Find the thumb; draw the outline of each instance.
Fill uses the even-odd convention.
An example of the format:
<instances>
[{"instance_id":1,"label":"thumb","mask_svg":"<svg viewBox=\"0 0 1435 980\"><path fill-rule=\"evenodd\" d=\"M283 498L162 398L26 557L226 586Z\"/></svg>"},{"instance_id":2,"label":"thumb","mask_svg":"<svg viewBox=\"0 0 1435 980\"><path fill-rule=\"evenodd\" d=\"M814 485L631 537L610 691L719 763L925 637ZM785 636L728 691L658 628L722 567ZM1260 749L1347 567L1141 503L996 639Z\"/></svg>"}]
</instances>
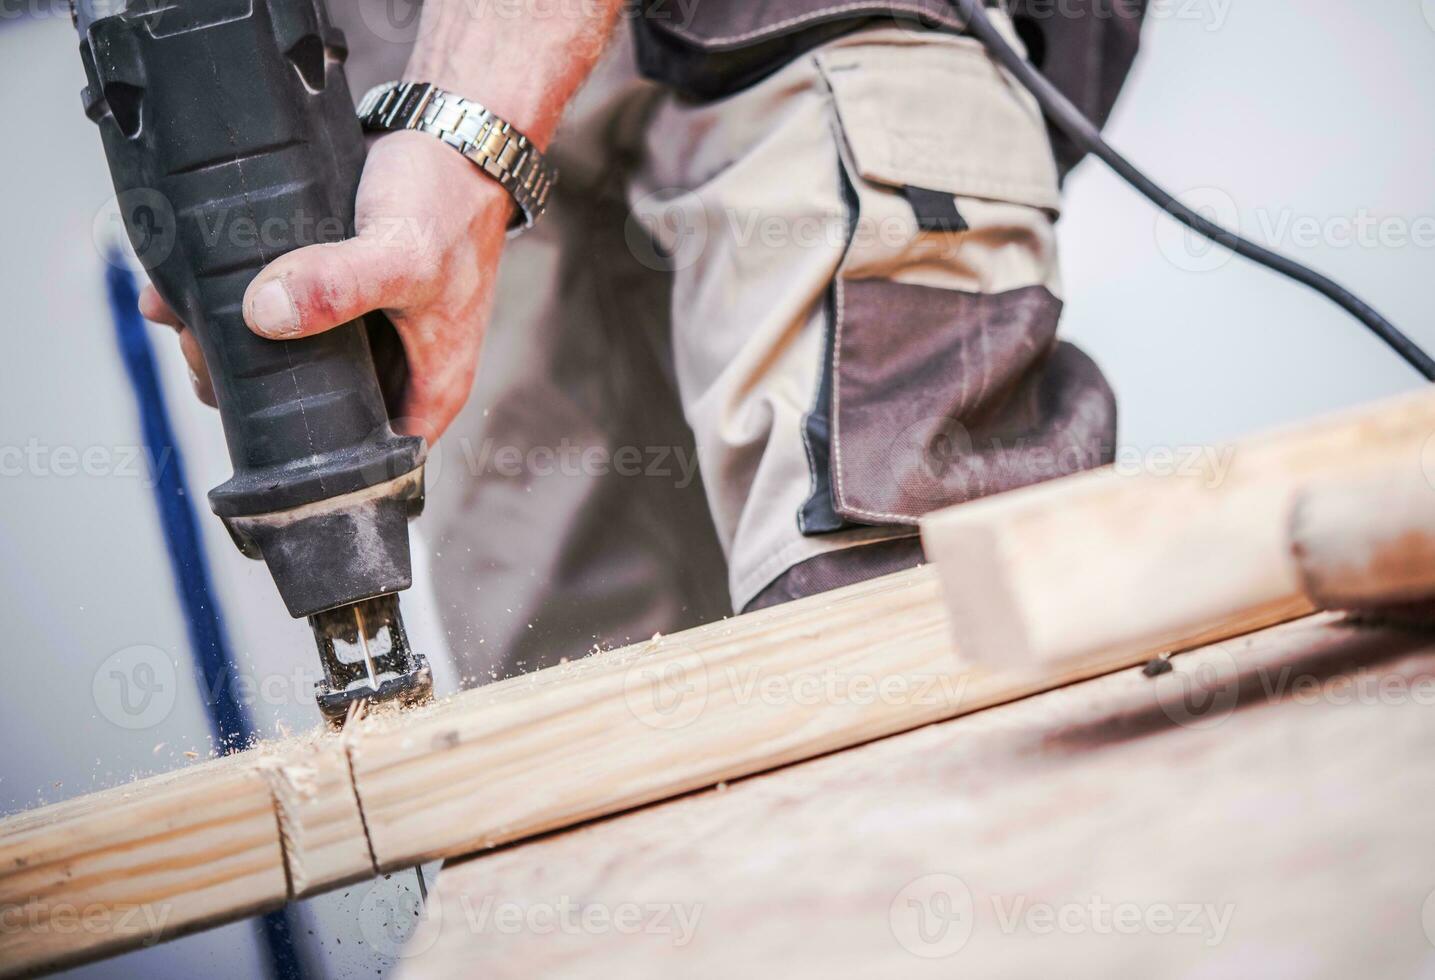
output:
<instances>
[{"instance_id":1,"label":"thumb","mask_svg":"<svg viewBox=\"0 0 1435 980\"><path fill-rule=\"evenodd\" d=\"M249 285L244 298L244 316L249 328L262 337L273 339L293 339L324 332L374 310L403 307L412 285L403 260L403 250L362 235L336 243L311 245L286 254L269 264Z\"/></svg>"}]
</instances>

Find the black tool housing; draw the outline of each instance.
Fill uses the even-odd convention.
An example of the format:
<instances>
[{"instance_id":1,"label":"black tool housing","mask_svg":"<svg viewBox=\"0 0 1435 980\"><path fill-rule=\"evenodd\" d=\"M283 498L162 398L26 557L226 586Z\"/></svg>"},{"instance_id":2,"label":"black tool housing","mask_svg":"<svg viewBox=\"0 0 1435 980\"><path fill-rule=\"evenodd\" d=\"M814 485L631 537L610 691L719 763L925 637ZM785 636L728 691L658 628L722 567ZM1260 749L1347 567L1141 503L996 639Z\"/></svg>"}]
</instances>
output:
<instances>
[{"instance_id":1,"label":"black tool housing","mask_svg":"<svg viewBox=\"0 0 1435 980\"><path fill-rule=\"evenodd\" d=\"M422 507L422 439L397 435L390 428L363 320L312 337L287 341L263 340L245 327L241 306L246 288L263 266L296 247L345 238L353 233L355 197L365 149L343 69L346 44L319 0L132 0L121 13L80 22L86 74L85 111L100 128L127 234L160 293L195 332L210 371L235 474L209 494L210 502L246 555L265 559L292 616L301 617L411 585L407 519Z\"/></svg>"}]
</instances>

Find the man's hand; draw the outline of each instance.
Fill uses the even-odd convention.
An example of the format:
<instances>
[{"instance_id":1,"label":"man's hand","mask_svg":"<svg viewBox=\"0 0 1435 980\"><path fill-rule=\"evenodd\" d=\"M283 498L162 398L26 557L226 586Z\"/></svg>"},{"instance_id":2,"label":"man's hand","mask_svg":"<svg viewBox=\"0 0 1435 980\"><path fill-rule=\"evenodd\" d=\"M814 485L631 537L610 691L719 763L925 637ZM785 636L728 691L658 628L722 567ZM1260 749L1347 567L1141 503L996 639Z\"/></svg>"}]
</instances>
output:
<instances>
[{"instance_id":1,"label":"man's hand","mask_svg":"<svg viewBox=\"0 0 1435 980\"><path fill-rule=\"evenodd\" d=\"M470 389L491 304L498 263L515 205L501 186L452 149L425 133L401 132L382 137L371 147L356 199L356 237L344 242L300 248L273 261L249 285L244 302L245 321L260 336L286 340L322 332L373 310L384 310L399 331L408 363L408 381L398 421L403 431L435 441L461 409ZM417 43L405 78L433 83L485 105L546 149L566 105L593 67L616 22L623 0L603 0L569 9L540 0L525 0L515 5L473 5L470 0L426 0ZM176 327L200 397L212 406L214 397L198 342L151 286L140 297L141 312L146 318Z\"/></svg>"},{"instance_id":2,"label":"man's hand","mask_svg":"<svg viewBox=\"0 0 1435 980\"><path fill-rule=\"evenodd\" d=\"M374 310L384 310L398 330L408 363L408 384L399 413L404 431L435 441L461 409L471 385L490 308L497 268L514 205L502 187L450 148L426 134L405 132L386 135L374 143L361 179L356 205L356 237L338 243L309 246L286 254L267 266L249 286L244 299L244 319L254 332L270 339L293 339L325 331ZM197 342L150 286L140 297L141 312L150 319L176 326L201 399L213 404L213 393Z\"/></svg>"}]
</instances>

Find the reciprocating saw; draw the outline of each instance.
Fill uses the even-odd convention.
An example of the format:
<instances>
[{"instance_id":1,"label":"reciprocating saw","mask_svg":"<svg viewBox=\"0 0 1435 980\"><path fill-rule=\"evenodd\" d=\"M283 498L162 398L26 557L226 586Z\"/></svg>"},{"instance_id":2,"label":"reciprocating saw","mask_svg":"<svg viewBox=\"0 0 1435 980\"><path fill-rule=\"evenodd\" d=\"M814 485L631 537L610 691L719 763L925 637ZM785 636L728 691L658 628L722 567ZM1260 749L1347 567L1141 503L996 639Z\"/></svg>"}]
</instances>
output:
<instances>
[{"instance_id":1,"label":"reciprocating saw","mask_svg":"<svg viewBox=\"0 0 1435 980\"><path fill-rule=\"evenodd\" d=\"M349 236L365 146L344 73L345 39L329 22L322 0L76 0L72 6L87 78L83 107L100 129L121 212L132 244L158 291L195 334L209 368L234 473L208 497L243 554L265 561L291 616L310 618L324 675L316 696L325 717L338 725L357 700L416 702L430 698L433 680L425 658L409 648L396 594L412 584L407 522L422 509L424 442L393 432L368 339L378 313L311 337L280 342L262 338L247 329L242 312L245 289L263 266L291 249Z\"/></svg>"}]
</instances>

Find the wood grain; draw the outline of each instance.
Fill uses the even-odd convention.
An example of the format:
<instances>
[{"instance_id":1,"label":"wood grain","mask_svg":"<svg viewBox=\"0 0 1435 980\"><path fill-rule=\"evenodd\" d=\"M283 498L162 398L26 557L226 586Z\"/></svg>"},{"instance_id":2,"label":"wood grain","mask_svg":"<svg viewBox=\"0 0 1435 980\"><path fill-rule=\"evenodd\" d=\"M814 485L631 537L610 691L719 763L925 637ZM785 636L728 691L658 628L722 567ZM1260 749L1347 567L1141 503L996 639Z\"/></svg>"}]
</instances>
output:
<instances>
[{"instance_id":1,"label":"wood grain","mask_svg":"<svg viewBox=\"0 0 1435 980\"><path fill-rule=\"evenodd\" d=\"M155 942L277 906L289 895L279 833L267 780L251 766L221 760L32 811L0 822L0 974L15 975L54 969Z\"/></svg>"},{"instance_id":2,"label":"wood grain","mask_svg":"<svg viewBox=\"0 0 1435 980\"><path fill-rule=\"evenodd\" d=\"M1428 821L1435 798L1435 769L1422 763L1435 741L1435 647L1428 634L1352 628L1324 615L1172 658L1173 672L1154 678L1129 670L588 825L445 868L430 895L427 918L409 932L401 972L410 980L547 976L726 977L1278 977L1425 976L1435 958L1435 838Z\"/></svg>"},{"instance_id":3,"label":"wood grain","mask_svg":"<svg viewBox=\"0 0 1435 980\"><path fill-rule=\"evenodd\" d=\"M0 976L52 970L214 926L373 875L373 865L348 770L345 742L317 733L200 764L0 820Z\"/></svg>"},{"instance_id":4,"label":"wood grain","mask_svg":"<svg viewBox=\"0 0 1435 980\"><path fill-rule=\"evenodd\" d=\"M25 926L5 934L0 975L76 962L230 920L341 884L432 859L472 853L1061 686L1145 659L1149 652L1128 650L1028 669L970 665L956 654L933 569L925 567L633 646L578 658L564 665L462 694L433 707L365 719L338 737L313 736L281 742L216 762L0 821L0 918L15 908L88 905L103 909L134 905L156 925L148 931L116 930L97 936Z\"/></svg>"},{"instance_id":5,"label":"wood grain","mask_svg":"<svg viewBox=\"0 0 1435 980\"><path fill-rule=\"evenodd\" d=\"M1317 422L1190 456L1173 453L1157 472L1134 473L1108 468L941 511L923 521L925 552L942 571L945 597L959 647L974 661L1017 666L1141 650L1179 649L1201 631L1246 632L1312 610L1290 552L1288 533L1292 504L1301 488L1375 464L1421 472L1423 454L1435 431L1435 391L1426 389Z\"/></svg>"}]
</instances>

